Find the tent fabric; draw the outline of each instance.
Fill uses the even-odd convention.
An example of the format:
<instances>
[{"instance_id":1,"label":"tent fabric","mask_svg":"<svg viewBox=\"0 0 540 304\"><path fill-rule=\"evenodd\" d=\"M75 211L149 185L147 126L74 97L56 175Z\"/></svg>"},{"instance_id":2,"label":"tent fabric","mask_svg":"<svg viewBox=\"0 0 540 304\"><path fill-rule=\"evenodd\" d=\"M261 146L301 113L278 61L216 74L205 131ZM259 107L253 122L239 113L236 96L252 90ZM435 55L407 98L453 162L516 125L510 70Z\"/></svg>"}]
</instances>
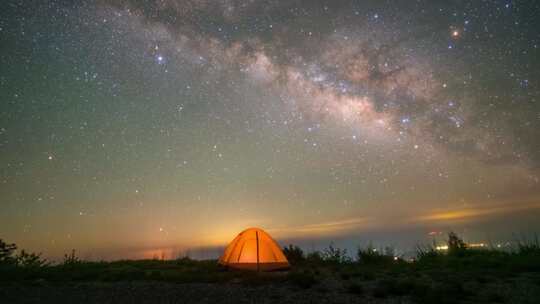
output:
<instances>
[{"instance_id":1,"label":"tent fabric","mask_svg":"<svg viewBox=\"0 0 540 304\"><path fill-rule=\"evenodd\" d=\"M223 255L219 260L219 264L232 268L250 270L268 271L273 270L289 268L289 264L285 256L276 241L271 238L271 236L261 229L257 228L250 228L241 232L227 247Z\"/></svg>"}]
</instances>

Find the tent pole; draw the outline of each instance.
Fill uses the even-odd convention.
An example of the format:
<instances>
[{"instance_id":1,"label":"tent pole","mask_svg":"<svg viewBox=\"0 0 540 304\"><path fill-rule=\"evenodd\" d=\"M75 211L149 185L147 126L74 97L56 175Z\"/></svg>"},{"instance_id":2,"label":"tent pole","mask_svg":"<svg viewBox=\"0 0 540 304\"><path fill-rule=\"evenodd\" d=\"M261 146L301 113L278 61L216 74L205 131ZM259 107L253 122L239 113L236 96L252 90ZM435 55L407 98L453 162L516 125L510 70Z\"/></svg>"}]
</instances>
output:
<instances>
[{"instance_id":1,"label":"tent pole","mask_svg":"<svg viewBox=\"0 0 540 304\"><path fill-rule=\"evenodd\" d=\"M259 263L259 244L258 231L256 231L256 247L257 263L257 272L261 271L260 270Z\"/></svg>"}]
</instances>

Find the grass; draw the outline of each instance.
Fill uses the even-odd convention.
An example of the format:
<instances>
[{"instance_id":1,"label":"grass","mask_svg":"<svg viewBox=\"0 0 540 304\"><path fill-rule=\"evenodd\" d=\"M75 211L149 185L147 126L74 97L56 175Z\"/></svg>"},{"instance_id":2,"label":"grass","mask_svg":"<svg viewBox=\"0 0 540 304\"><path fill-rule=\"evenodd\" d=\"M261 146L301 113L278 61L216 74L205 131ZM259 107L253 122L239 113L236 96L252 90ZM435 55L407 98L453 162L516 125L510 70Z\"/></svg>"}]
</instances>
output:
<instances>
[{"instance_id":1,"label":"grass","mask_svg":"<svg viewBox=\"0 0 540 304\"><path fill-rule=\"evenodd\" d=\"M306 289L311 287L317 283L318 283L318 280L315 274L309 270L305 269L302 271L295 271L291 272L288 274L288 278L289 282L298 287Z\"/></svg>"},{"instance_id":2,"label":"grass","mask_svg":"<svg viewBox=\"0 0 540 304\"><path fill-rule=\"evenodd\" d=\"M341 292L360 297L380 299L391 298L409 298L415 303L540 303L540 249L538 238L527 241L519 241L513 250L503 251L491 248L485 249L470 249L458 240L452 240L458 248L444 253L430 245L418 247L416 259L409 263L400 258L396 258L392 249L375 250L372 246L358 249L356 258L350 258L345 251L331 246L324 251L304 254L300 248L291 245L283 252L295 255L290 260L292 266L289 271L264 273L236 271L229 271L218 265L216 260L199 261L186 258L174 260L129 260L109 262L95 262L79 260L74 251L66 255L62 263L51 264L41 259L39 255L23 253L16 254L16 246L0 242L0 283L17 282L21 284L63 284L67 282L96 282L153 281L177 283L194 283L241 284L247 286L274 285L287 285L300 290L311 290L322 293ZM339 283L326 285L328 280Z\"/></svg>"},{"instance_id":3,"label":"grass","mask_svg":"<svg viewBox=\"0 0 540 304\"><path fill-rule=\"evenodd\" d=\"M358 295L363 295L365 292L363 285L358 283L353 283L347 286L347 291L350 293Z\"/></svg>"}]
</instances>

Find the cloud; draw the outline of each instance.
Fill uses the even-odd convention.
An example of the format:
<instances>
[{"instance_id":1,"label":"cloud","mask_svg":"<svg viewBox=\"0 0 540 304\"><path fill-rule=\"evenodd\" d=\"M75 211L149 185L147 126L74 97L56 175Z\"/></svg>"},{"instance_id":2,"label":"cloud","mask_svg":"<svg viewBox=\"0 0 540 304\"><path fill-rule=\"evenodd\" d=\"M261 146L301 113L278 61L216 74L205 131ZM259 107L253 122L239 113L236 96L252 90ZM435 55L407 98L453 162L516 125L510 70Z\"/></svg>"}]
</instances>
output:
<instances>
[{"instance_id":1,"label":"cloud","mask_svg":"<svg viewBox=\"0 0 540 304\"><path fill-rule=\"evenodd\" d=\"M501 216L507 214L540 209L540 203L526 203L522 204L504 204L492 206L484 206L450 210L440 211L436 211L429 214L423 215L415 218L414 221L419 222L446 222L469 221L488 219L498 216Z\"/></svg>"},{"instance_id":2,"label":"cloud","mask_svg":"<svg viewBox=\"0 0 540 304\"><path fill-rule=\"evenodd\" d=\"M271 228L267 230L274 235L288 237L303 237L329 235L343 234L367 226L371 223L370 219L365 217L355 217L353 218L349 218L333 221L322 222L297 226L290 226L278 228Z\"/></svg>"}]
</instances>

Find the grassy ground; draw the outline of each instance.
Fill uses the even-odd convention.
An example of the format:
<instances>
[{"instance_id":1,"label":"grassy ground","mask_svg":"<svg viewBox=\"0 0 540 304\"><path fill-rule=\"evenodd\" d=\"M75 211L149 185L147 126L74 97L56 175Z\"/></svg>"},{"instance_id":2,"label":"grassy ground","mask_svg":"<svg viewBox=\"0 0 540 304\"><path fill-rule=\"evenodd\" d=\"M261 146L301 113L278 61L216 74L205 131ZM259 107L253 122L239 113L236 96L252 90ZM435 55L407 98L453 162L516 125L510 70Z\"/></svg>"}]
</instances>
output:
<instances>
[{"instance_id":1,"label":"grassy ground","mask_svg":"<svg viewBox=\"0 0 540 304\"><path fill-rule=\"evenodd\" d=\"M146 260L106 262L90 262L78 260L74 254L67 256L64 262L56 265L46 265L38 262L22 264L13 261L0 263L0 302L16 302L39 303L59 290L64 290L58 297L74 293L74 302L105 302L114 294L118 302L136 302L147 303L142 299L155 292L148 302L177 302L159 298L170 292L178 302L239 303L301 302L310 303L322 302L333 303L347 302L402 303L540 303L540 252L537 242L521 245L512 252L493 250L472 250L461 244L450 248L447 253L441 253L429 247L420 248L415 262L405 261L386 253L379 253L371 248L360 249L355 259L349 258L346 252L330 247L325 251L304 255L298 247L290 246L285 251L293 265L289 271L265 273L230 271L219 266L215 260L197 261L186 258L175 260ZM77 299L76 290L83 290L84 295ZM39 294L36 301L31 301L33 292ZM263 301L258 295L262 293L267 294ZM50 302L58 302L58 298L52 297ZM96 294L101 294L102 298L92 298ZM133 298L127 301L129 293ZM189 293L189 298L181 298ZM145 290L140 296L136 294Z\"/></svg>"}]
</instances>

